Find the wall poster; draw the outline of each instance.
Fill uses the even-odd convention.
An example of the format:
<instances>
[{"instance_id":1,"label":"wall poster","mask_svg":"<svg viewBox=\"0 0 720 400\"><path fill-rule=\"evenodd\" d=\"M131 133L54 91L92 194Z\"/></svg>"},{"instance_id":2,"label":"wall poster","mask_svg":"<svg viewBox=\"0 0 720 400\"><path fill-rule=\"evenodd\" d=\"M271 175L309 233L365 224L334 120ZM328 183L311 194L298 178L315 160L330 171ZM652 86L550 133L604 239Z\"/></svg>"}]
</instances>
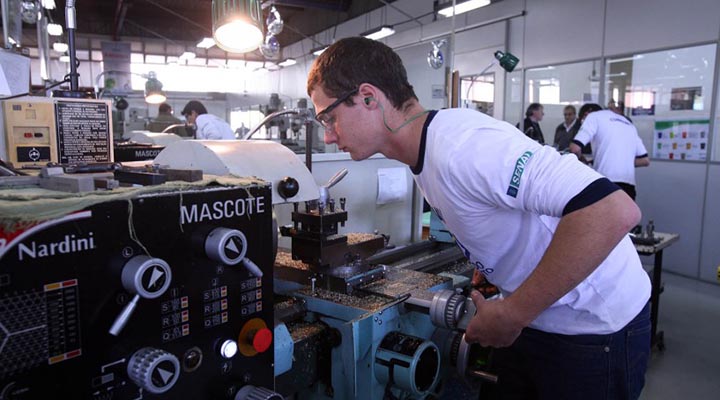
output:
<instances>
[{"instance_id":1,"label":"wall poster","mask_svg":"<svg viewBox=\"0 0 720 400\"><path fill-rule=\"evenodd\" d=\"M705 161L707 157L707 147L709 127L709 119L684 119L655 120L655 130L653 138L653 158L660 159Z\"/></svg>"}]
</instances>

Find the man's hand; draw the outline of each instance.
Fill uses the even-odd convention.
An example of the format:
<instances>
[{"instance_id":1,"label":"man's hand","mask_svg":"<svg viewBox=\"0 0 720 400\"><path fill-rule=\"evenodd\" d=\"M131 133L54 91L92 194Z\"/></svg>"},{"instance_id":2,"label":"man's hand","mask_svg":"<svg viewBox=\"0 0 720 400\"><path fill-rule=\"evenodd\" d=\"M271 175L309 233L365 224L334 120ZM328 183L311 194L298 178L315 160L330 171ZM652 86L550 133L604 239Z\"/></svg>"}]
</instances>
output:
<instances>
[{"instance_id":1,"label":"man's hand","mask_svg":"<svg viewBox=\"0 0 720 400\"><path fill-rule=\"evenodd\" d=\"M478 343L483 346L496 347L506 347L512 345L519 335L524 326L515 316L508 303L503 300L486 301L480 293L476 291L472 291L471 296L477 311L466 329L465 340L469 343Z\"/></svg>"}]
</instances>

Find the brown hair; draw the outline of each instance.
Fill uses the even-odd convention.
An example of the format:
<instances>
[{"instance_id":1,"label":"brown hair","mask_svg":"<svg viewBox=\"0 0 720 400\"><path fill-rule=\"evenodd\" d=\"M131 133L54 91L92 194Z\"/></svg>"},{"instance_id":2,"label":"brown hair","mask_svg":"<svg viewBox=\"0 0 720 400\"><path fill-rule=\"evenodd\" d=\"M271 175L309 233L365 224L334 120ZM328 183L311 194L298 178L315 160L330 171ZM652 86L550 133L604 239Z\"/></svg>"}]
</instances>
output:
<instances>
[{"instance_id":1,"label":"brown hair","mask_svg":"<svg viewBox=\"0 0 720 400\"><path fill-rule=\"evenodd\" d=\"M410 99L417 99L412 86L408 81L406 71L399 56L389 47L379 42L361 37L350 37L338 41L325 50L315 61L309 73L307 84L308 95L321 86L327 96L337 98L350 91L358 88L361 83L369 83L380 89L396 109L400 109ZM351 97L346 104L353 105Z\"/></svg>"}]
</instances>

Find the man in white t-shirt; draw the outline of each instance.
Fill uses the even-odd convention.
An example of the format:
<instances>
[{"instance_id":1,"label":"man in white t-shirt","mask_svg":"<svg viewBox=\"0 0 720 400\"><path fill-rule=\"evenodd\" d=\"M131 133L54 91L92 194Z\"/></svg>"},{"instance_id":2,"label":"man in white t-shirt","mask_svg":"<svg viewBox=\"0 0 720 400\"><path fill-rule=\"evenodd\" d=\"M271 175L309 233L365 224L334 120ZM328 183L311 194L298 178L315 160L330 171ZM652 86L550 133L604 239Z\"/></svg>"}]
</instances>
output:
<instances>
[{"instance_id":1,"label":"man in white t-shirt","mask_svg":"<svg viewBox=\"0 0 720 400\"><path fill-rule=\"evenodd\" d=\"M619 186L634 200L636 196L634 168L648 166L650 162L647 151L634 126L626 117L610 110L604 110L597 104L590 103L582 106L580 110L581 127L570 146L570 151L580 157L582 147L591 144L594 151L593 168Z\"/></svg>"},{"instance_id":2,"label":"man in white t-shirt","mask_svg":"<svg viewBox=\"0 0 720 400\"><path fill-rule=\"evenodd\" d=\"M232 140L236 139L234 132L228 123L222 119L212 114L208 114L204 105L198 101L192 100L187 103L183 109L182 113L186 118L188 124L194 124L196 128L194 139L215 140Z\"/></svg>"},{"instance_id":3,"label":"man in white t-shirt","mask_svg":"<svg viewBox=\"0 0 720 400\"><path fill-rule=\"evenodd\" d=\"M634 202L617 186L570 155L563 155L520 134L513 126L475 111L463 109L428 111L419 104L399 56L382 43L360 37L340 39L316 59L308 76L307 90L318 112L316 118L325 128L325 143L335 143L355 160L364 160L377 152L410 166L418 185L476 269L503 292L502 300L486 301L475 291L471 295L478 311L466 330L466 341L499 348L493 357L499 380L483 398L521 398L525 399L594 398L636 399L642 389L650 349L649 280L626 233L640 220L640 212Z\"/></svg>"}]
</instances>

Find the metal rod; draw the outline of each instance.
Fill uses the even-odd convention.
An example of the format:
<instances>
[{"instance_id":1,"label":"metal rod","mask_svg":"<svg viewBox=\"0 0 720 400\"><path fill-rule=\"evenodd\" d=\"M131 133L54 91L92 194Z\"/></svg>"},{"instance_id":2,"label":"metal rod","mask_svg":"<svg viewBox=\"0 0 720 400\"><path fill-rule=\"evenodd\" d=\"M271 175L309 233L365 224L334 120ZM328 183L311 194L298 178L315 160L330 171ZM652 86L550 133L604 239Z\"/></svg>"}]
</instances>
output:
<instances>
[{"instance_id":1,"label":"metal rod","mask_svg":"<svg viewBox=\"0 0 720 400\"><path fill-rule=\"evenodd\" d=\"M74 92L78 90L78 82L77 63L75 39L76 19L75 6L75 0L68 0L66 4L66 19L70 65L70 72L69 76L70 80L70 90Z\"/></svg>"},{"instance_id":2,"label":"metal rod","mask_svg":"<svg viewBox=\"0 0 720 400\"><path fill-rule=\"evenodd\" d=\"M305 137L306 135L305 148L305 161L307 169L312 173L312 139L313 133L312 135L313 120L308 119L305 124L306 130Z\"/></svg>"},{"instance_id":3,"label":"metal rod","mask_svg":"<svg viewBox=\"0 0 720 400\"><path fill-rule=\"evenodd\" d=\"M12 47L10 44L9 39L8 15L9 11L9 0L1 0L2 14L3 35L4 39L4 48L8 49Z\"/></svg>"}]
</instances>

